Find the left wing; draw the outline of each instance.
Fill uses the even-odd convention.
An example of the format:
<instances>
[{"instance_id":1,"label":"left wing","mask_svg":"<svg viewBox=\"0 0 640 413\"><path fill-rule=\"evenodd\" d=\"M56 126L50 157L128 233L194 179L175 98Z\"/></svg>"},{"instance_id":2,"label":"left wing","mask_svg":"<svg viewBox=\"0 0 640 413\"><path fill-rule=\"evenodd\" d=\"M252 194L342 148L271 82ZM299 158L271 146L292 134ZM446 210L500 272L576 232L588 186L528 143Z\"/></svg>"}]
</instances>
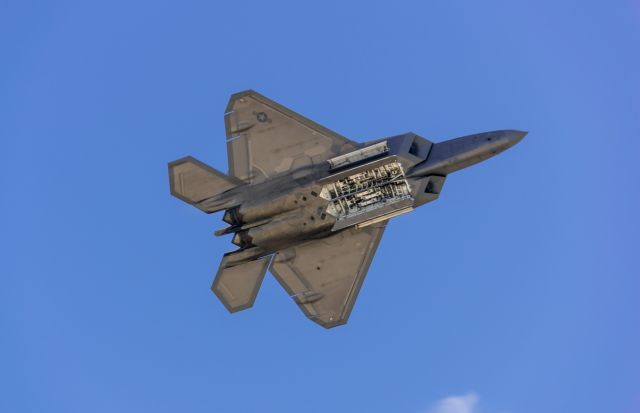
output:
<instances>
[{"instance_id":1,"label":"left wing","mask_svg":"<svg viewBox=\"0 0 640 413\"><path fill-rule=\"evenodd\" d=\"M279 252L274 258L270 270L296 303L311 320L327 328L345 324L347 321L385 228L386 221L379 224L359 229L353 227L336 233L328 237L309 241L305 243Z\"/></svg>"},{"instance_id":2,"label":"left wing","mask_svg":"<svg viewBox=\"0 0 640 413\"><path fill-rule=\"evenodd\" d=\"M249 183L257 183L292 170L322 162L345 151L356 147L355 143L344 137L251 90L232 95L226 108L225 121L229 170L229 174Z\"/></svg>"}]
</instances>

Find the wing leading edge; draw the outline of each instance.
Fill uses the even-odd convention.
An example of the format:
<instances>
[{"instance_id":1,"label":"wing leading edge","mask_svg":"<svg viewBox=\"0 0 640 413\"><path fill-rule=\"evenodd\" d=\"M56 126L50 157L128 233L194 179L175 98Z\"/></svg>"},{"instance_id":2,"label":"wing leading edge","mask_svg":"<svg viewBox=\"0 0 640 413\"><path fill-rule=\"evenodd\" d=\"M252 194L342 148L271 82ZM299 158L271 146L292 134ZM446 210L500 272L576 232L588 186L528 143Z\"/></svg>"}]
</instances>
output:
<instances>
[{"instance_id":1,"label":"wing leading edge","mask_svg":"<svg viewBox=\"0 0 640 413\"><path fill-rule=\"evenodd\" d=\"M313 240L279 252L274 258L270 270L308 318L326 328L330 328L346 323L384 231L386 221L376 225L360 229L351 228L336 233L326 238Z\"/></svg>"}]
</instances>

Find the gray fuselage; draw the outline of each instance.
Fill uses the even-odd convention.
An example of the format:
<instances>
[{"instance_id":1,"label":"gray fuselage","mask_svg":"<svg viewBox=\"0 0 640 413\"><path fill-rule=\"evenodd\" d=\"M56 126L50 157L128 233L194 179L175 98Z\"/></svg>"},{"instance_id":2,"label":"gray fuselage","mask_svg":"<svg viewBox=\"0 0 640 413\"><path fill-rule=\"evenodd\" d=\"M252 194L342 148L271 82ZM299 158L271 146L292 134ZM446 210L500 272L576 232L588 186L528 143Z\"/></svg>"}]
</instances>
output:
<instances>
[{"instance_id":1,"label":"gray fuselage","mask_svg":"<svg viewBox=\"0 0 640 413\"><path fill-rule=\"evenodd\" d=\"M208 213L226 208L224 219L230 226L217 232L216 236L234 232L233 241L242 250L234 252L239 262L270 254L305 240L320 238L352 226L364 226L385 220L437 199L447 174L480 162L505 150L521 140L525 132L507 130L476 134L434 144L413 134L407 134L363 144L359 149L319 165L302 168L287 174L274 177L261 183L242 185L199 203L198 207ZM374 151L367 148L380 147L384 142L384 148Z\"/></svg>"}]
</instances>

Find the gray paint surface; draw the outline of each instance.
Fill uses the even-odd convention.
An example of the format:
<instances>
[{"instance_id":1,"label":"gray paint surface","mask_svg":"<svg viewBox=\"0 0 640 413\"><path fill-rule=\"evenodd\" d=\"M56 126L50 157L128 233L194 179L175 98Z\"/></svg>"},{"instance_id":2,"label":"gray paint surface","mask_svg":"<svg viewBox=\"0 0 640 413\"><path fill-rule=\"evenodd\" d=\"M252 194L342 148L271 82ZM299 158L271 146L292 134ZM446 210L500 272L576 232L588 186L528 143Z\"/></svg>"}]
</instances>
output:
<instances>
[{"instance_id":1,"label":"gray paint surface","mask_svg":"<svg viewBox=\"0 0 640 413\"><path fill-rule=\"evenodd\" d=\"M433 143L411 132L365 143L351 141L257 93L250 90L232 95L225 113L229 170L228 176L189 156L169 163L170 189L173 195L207 213L225 210L223 221L229 226L217 231L216 235L232 234L232 242L239 248L224 255L211 289L231 313L250 308L253 304L267 269L271 272L308 318L328 329L346 323L389 219L438 198L448 174L490 158L516 144L525 136L526 132L511 130L494 131Z\"/></svg>"}]
</instances>

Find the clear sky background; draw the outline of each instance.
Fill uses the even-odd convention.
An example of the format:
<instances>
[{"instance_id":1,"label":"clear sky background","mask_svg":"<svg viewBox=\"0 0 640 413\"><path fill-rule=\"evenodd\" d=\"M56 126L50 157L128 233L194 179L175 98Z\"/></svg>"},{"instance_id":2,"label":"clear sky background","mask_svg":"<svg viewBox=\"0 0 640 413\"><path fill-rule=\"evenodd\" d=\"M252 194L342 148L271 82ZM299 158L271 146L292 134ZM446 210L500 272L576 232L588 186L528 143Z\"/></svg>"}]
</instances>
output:
<instances>
[{"instance_id":1,"label":"clear sky background","mask_svg":"<svg viewBox=\"0 0 640 413\"><path fill-rule=\"evenodd\" d=\"M640 225L640 1L438 0L426 2L180 1L14 1L0 4L0 280L0 412L187 412L640 413L640 273L637 261ZM307 320L272 277L267 277L253 309L230 316L208 289L223 253L231 249L230 239L211 235L222 223L220 214L208 216L169 196L167 162L189 154L226 171L223 113L230 94L250 87L358 142L410 131L436 141L488 130L515 128L531 132L520 144L495 158L449 177L440 200L390 222L348 325L327 331Z\"/></svg>"}]
</instances>

